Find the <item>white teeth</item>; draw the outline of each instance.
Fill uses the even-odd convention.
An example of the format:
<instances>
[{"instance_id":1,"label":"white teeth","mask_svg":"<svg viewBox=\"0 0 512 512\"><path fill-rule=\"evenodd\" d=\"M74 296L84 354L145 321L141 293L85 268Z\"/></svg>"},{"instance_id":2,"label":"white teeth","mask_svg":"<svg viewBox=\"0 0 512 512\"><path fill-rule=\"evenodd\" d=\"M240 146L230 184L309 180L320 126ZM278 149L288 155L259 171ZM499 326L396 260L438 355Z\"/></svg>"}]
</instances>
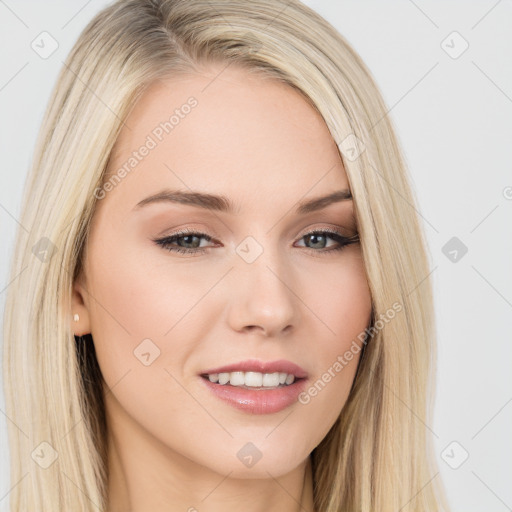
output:
<instances>
[{"instance_id":1,"label":"white teeth","mask_svg":"<svg viewBox=\"0 0 512 512\"><path fill-rule=\"evenodd\" d=\"M231 385L236 386L240 385L241 386L245 384L245 381L244 372L231 372L229 382Z\"/></svg>"},{"instance_id":2,"label":"white teeth","mask_svg":"<svg viewBox=\"0 0 512 512\"><path fill-rule=\"evenodd\" d=\"M224 385L228 383L232 386L249 387L253 387L257 388L264 387L274 388L280 386L292 384L296 377L292 374L277 372L272 373L248 372L236 371L230 373L226 372L210 374L208 376L209 382L217 383Z\"/></svg>"},{"instance_id":3,"label":"white teeth","mask_svg":"<svg viewBox=\"0 0 512 512\"><path fill-rule=\"evenodd\" d=\"M230 377L230 373L219 373L218 376L219 380L219 384L225 384L228 382L229 382Z\"/></svg>"},{"instance_id":4,"label":"white teeth","mask_svg":"<svg viewBox=\"0 0 512 512\"><path fill-rule=\"evenodd\" d=\"M263 375L262 373L252 372L245 372L245 385L251 387L261 387L263 383Z\"/></svg>"},{"instance_id":5,"label":"white teeth","mask_svg":"<svg viewBox=\"0 0 512 512\"><path fill-rule=\"evenodd\" d=\"M278 386L279 384L279 373L275 372L277 373L267 374L263 374L262 385L265 386L271 387Z\"/></svg>"}]
</instances>

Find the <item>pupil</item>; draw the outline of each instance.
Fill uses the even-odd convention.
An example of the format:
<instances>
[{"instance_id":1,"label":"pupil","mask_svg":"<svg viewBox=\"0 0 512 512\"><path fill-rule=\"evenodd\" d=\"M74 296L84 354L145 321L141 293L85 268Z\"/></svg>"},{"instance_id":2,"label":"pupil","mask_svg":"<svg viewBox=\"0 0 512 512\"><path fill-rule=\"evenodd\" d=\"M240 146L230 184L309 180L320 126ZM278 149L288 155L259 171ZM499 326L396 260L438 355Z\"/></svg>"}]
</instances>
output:
<instances>
[{"instance_id":1,"label":"pupil","mask_svg":"<svg viewBox=\"0 0 512 512\"><path fill-rule=\"evenodd\" d=\"M320 235L314 234L312 235L308 235L308 236L311 242L312 239L313 241L313 244L318 243L318 241L315 242L314 240L317 239L321 238L325 238L324 235ZM320 241L320 245L324 245L321 243ZM324 247L319 247L322 248Z\"/></svg>"},{"instance_id":2,"label":"pupil","mask_svg":"<svg viewBox=\"0 0 512 512\"><path fill-rule=\"evenodd\" d=\"M183 243L178 244L182 246L185 244L190 243L191 243L191 241L186 239L189 239L194 238L198 239L198 237L194 235L186 235L181 237L181 239L185 241L183 245ZM194 244L194 247L197 247L197 244Z\"/></svg>"}]
</instances>

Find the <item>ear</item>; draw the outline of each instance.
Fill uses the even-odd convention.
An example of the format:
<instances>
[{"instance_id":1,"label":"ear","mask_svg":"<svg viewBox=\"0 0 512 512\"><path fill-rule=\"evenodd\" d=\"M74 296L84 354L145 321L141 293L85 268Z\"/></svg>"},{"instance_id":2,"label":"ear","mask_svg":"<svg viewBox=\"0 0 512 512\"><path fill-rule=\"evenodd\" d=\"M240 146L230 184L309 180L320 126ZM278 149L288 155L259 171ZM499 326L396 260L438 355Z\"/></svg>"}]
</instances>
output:
<instances>
[{"instance_id":1,"label":"ear","mask_svg":"<svg viewBox=\"0 0 512 512\"><path fill-rule=\"evenodd\" d=\"M82 336L91 332L90 323L90 318L88 306L88 293L85 287L82 272L80 274L73 284L71 307L71 332L73 332L75 336ZM76 315L78 315L78 319L76 319Z\"/></svg>"}]
</instances>

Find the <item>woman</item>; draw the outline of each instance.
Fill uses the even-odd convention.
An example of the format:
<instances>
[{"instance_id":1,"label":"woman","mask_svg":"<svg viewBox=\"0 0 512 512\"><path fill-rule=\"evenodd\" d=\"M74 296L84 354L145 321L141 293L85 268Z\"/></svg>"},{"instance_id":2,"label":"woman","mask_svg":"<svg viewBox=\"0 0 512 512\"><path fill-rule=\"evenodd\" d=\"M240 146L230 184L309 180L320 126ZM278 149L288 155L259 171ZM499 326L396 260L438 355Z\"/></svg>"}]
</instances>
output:
<instances>
[{"instance_id":1,"label":"woman","mask_svg":"<svg viewBox=\"0 0 512 512\"><path fill-rule=\"evenodd\" d=\"M346 41L320 16L297 1L119 0L99 13L82 33L61 73L44 120L24 202L22 224L31 226L30 233L19 231L5 315L4 381L11 453L11 510L132 510L295 510L326 511L446 510L428 436L434 353L431 288L423 234L410 206L415 202L386 108L368 69Z\"/></svg>"}]
</instances>

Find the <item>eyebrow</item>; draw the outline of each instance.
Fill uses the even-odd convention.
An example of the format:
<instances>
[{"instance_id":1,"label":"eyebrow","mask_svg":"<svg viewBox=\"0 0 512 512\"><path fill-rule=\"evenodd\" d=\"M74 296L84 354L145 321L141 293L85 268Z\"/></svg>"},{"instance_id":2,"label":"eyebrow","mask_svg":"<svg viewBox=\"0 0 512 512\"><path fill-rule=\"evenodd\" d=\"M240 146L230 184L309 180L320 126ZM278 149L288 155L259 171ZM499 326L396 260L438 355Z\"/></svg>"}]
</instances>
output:
<instances>
[{"instance_id":1,"label":"eyebrow","mask_svg":"<svg viewBox=\"0 0 512 512\"><path fill-rule=\"evenodd\" d=\"M168 202L189 205L216 211L230 213L238 212L231 201L224 196L192 191L169 190L165 189L144 199L137 203L133 209L136 210L150 204ZM343 189L330 193L330 194L299 202L295 212L301 214L305 214L320 210L334 203L352 200L353 198L349 189Z\"/></svg>"}]
</instances>

